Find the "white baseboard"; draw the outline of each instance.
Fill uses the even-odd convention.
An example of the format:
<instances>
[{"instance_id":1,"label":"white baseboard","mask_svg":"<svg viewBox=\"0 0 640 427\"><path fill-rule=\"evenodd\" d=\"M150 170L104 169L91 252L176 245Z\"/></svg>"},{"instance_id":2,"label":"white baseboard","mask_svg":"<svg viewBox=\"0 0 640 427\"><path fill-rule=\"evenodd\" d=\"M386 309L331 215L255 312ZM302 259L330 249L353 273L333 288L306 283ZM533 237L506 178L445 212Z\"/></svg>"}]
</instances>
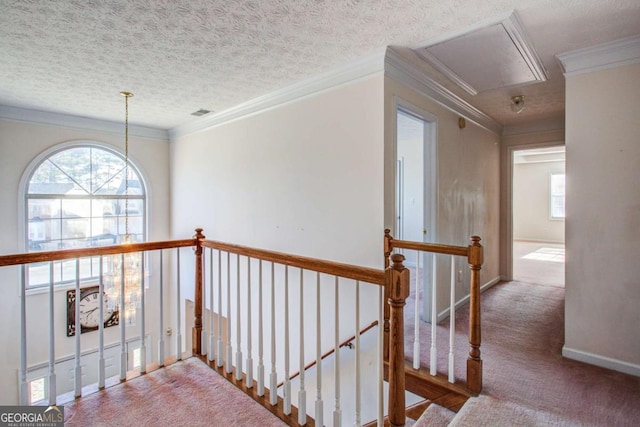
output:
<instances>
[{"instance_id":1,"label":"white baseboard","mask_svg":"<svg viewBox=\"0 0 640 427\"><path fill-rule=\"evenodd\" d=\"M562 353L564 357L597 366L640 377L640 365L635 364L604 356L583 351L570 348L563 346Z\"/></svg>"},{"instance_id":2,"label":"white baseboard","mask_svg":"<svg viewBox=\"0 0 640 427\"><path fill-rule=\"evenodd\" d=\"M481 285L480 289L481 293L487 290L493 286L501 281L501 277L498 276L483 285ZM455 309L457 310L461 307L469 302L470 295L468 295L457 301L455 305ZM438 314L437 319L438 323L450 316L449 315L450 308L446 308L446 309L439 313Z\"/></svg>"}]
</instances>

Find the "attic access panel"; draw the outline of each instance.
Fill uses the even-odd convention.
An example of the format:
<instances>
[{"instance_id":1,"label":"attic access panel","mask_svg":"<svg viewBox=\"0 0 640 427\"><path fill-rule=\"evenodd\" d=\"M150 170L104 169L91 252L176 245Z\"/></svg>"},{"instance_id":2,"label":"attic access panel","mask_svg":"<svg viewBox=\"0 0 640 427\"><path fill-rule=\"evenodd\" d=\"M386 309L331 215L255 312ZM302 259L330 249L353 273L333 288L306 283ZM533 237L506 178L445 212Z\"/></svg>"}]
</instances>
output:
<instances>
[{"instance_id":1,"label":"attic access panel","mask_svg":"<svg viewBox=\"0 0 640 427\"><path fill-rule=\"evenodd\" d=\"M494 89L536 82L546 81L548 76L537 54L529 42L515 14L503 21L430 46L415 49L416 53L446 76L472 95Z\"/></svg>"}]
</instances>

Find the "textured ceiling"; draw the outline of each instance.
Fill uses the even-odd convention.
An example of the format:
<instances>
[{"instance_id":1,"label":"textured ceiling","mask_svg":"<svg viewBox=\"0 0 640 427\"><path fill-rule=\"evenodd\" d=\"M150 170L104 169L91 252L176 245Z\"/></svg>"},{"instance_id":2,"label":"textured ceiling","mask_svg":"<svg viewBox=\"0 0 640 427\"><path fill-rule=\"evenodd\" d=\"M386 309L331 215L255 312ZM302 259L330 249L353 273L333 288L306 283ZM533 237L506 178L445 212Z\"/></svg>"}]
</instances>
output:
<instances>
[{"instance_id":1,"label":"textured ceiling","mask_svg":"<svg viewBox=\"0 0 640 427\"><path fill-rule=\"evenodd\" d=\"M254 0L232 1L193 0L79 0L56 1L28 0L1 0L0 8L0 105L12 106L117 121L123 118L123 100L118 93L123 89L136 93L130 104L131 123L167 130L197 119L189 114L203 107L218 112L380 50L388 45L413 48L463 32L470 27L502 17L516 9L527 32L551 77L549 82L486 92L471 98L433 70L424 69L503 125L561 115L564 108L564 81L554 58L556 54L640 33L640 2L636 0L452 0L444 1L394 0ZM516 117L509 109L508 96L521 93L527 95L527 109Z\"/></svg>"}]
</instances>

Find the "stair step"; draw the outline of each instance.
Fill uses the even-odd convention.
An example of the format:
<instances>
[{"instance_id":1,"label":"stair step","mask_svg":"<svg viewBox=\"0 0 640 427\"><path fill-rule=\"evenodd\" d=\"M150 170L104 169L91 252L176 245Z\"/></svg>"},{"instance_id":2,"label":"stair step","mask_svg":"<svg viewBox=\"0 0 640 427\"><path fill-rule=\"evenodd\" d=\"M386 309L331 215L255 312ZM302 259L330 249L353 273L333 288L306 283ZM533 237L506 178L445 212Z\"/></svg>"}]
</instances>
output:
<instances>
[{"instance_id":1,"label":"stair step","mask_svg":"<svg viewBox=\"0 0 640 427\"><path fill-rule=\"evenodd\" d=\"M422 415L412 427L447 427L453 420L456 415L456 413L439 405L432 403L424 412Z\"/></svg>"}]
</instances>

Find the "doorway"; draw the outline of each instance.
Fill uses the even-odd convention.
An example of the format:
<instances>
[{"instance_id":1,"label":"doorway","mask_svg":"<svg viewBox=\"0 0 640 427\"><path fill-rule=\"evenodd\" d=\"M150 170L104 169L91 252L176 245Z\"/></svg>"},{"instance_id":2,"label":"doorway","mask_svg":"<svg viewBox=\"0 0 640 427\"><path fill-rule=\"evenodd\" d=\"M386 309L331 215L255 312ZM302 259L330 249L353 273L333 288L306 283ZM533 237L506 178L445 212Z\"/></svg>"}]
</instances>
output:
<instances>
[{"instance_id":1,"label":"doorway","mask_svg":"<svg viewBox=\"0 0 640 427\"><path fill-rule=\"evenodd\" d=\"M396 117L396 170L395 203L395 235L396 239L423 242L435 242L436 171L436 118L414 107L398 105ZM432 264L432 256L428 254L417 255L414 251L405 254L406 258L405 264L412 269L412 277L419 277L421 288L417 297L421 300L421 318L425 320L430 319L432 274L429 268Z\"/></svg>"},{"instance_id":2,"label":"doorway","mask_svg":"<svg viewBox=\"0 0 640 427\"><path fill-rule=\"evenodd\" d=\"M565 146L560 146L518 150L513 151L512 163L512 280L542 285L564 287L565 241Z\"/></svg>"}]
</instances>

